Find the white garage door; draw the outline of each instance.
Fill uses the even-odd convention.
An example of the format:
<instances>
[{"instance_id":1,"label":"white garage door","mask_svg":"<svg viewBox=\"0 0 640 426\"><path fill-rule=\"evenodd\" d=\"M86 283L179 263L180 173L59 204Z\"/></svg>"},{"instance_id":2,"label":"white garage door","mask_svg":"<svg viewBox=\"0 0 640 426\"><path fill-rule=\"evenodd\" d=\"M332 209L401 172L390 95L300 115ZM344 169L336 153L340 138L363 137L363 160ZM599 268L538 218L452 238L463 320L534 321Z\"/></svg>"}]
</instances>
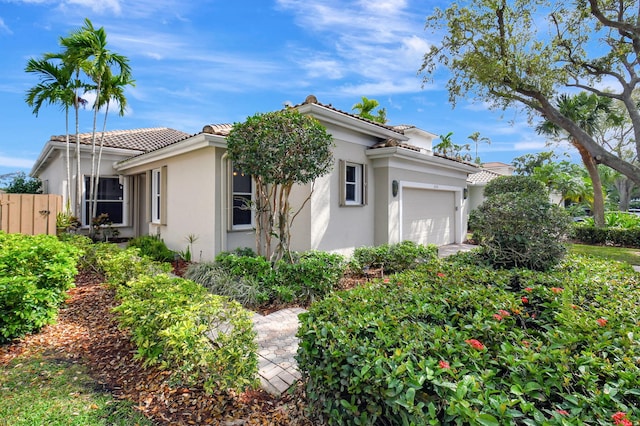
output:
<instances>
[{"instance_id":1,"label":"white garage door","mask_svg":"<svg viewBox=\"0 0 640 426\"><path fill-rule=\"evenodd\" d=\"M455 192L449 191L432 190L409 188L404 188L402 195L403 199L402 206L402 240L410 240L420 244L430 244L443 245L455 243Z\"/></svg>"}]
</instances>

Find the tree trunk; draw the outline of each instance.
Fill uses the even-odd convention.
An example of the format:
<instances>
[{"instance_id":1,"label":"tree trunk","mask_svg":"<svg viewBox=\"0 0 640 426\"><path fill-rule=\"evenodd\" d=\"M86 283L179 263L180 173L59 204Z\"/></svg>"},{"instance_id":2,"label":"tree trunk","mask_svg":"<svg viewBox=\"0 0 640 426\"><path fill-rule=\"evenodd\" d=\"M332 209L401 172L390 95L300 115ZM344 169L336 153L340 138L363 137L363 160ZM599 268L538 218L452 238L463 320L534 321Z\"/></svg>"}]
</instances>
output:
<instances>
[{"instance_id":1,"label":"tree trunk","mask_svg":"<svg viewBox=\"0 0 640 426\"><path fill-rule=\"evenodd\" d=\"M628 211L632 192L636 185L629 179L625 177L621 177L615 181L615 185L618 191L619 195L619 204L618 206L620 211Z\"/></svg>"},{"instance_id":2,"label":"tree trunk","mask_svg":"<svg viewBox=\"0 0 640 426\"><path fill-rule=\"evenodd\" d=\"M593 204L593 212L595 226L599 228L603 228L605 223L604 216L604 200L601 180L598 172L597 165L594 159L585 148L574 140L573 144L578 150L591 179L594 193Z\"/></svg>"}]
</instances>

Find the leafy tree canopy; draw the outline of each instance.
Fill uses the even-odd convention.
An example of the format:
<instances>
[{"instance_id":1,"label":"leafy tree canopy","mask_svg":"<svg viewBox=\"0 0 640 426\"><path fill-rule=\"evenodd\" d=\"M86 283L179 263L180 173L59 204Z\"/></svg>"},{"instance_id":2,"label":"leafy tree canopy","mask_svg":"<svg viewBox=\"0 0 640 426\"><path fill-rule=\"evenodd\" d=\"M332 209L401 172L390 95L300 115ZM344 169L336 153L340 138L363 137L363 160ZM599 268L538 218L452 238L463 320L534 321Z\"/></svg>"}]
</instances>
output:
<instances>
[{"instance_id":1,"label":"leafy tree canopy","mask_svg":"<svg viewBox=\"0 0 640 426\"><path fill-rule=\"evenodd\" d=\"M640 28L637 2L629 0L576 0L567 2L563 0L540 1L520 0L470 0L463 5L455 2L445 10L438 9L427 19L427 28L437 31L442 35L441 43L435 43L425 55L421 70L426 80L431 82L439 66L444 65L451 73L447 85L451 103L474 95L496 107L525 106L530 112L539 114L571 135L597 160L621 172L640 184L640 167L618 156L601 145L572 119L562 114L552 100L563 91L579 89L621 101L633 126L636 152L640 152L640 112L632 95L640 80ZM603 78L615 86L610 90L601 90Z\"/></svg>"},{"instance_id":2,"label":"leafy tree canopy","mask_svg":"<svg viewBox=\"0 0 640 426\"><path fill-rule=\"evenodd\" d=\"M267 113L259 113L249 118L244 122L235 124L227 139L228 154L235 167L242 172L260 177L266 183L284 184L297 183L305 184L329 172L333 164L332 139L324 127L313 117L303 115L292 109Z\"/></svg>"},{"instance_id":3,"label":"leafy tree canopy","mask_svg":"<svg viewBox=\"0 0 640 426\"><path fill-rule=\"evenodd\" d=\"M38 179L32 178L28 176L22 172L16 172L18 173L2 176L5 178L12 176L7 184L2 188L5 192L10 193L33 194L40 194L42 191L42 182Z\"/></svg>"}]
</instances>

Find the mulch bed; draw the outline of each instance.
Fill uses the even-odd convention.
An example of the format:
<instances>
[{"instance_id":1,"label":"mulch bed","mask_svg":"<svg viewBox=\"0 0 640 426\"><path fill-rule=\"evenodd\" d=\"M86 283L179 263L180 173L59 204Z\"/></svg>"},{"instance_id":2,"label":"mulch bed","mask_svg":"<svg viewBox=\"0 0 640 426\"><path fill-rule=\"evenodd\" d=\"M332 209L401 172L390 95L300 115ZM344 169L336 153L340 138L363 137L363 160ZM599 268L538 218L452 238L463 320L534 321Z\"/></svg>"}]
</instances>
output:
<instances>
[{"instance_id":1,"label":"mulch bed","mask_svg":"<svg viewBox=\"0 0 640 426\"><path fill-rule=\"evenodd\" d=\"M140 411L159 425L183 425L204 424L234 426L239 425L294 425L304 426L316 424L305 415L304 391L302 385L280 398L275 398L263 391L250 391L238 394L221 390L212 395L206 395L202 389L171 386L169 382L169 372L143 366L141 361L134 359L135 350L126 332L119 329L111 310L116 304L113 291L104 285L99 275L83 272L76 277L76 287L69 291L69 298L61 310L56 324L46 327L39 333L0 347L0 365L5 365L16 357L37 354L57 359L62 359L86 365L99 388L112 393L116 398L131 400Z\"/></svg>"}]
</instances>

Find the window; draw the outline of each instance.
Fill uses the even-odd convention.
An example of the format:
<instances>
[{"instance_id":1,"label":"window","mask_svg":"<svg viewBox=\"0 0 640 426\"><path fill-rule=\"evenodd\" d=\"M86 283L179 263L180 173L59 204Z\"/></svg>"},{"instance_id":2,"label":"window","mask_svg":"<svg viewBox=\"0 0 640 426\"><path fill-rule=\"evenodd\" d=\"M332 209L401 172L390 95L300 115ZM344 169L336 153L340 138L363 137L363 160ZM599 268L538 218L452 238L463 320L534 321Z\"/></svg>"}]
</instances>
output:
<instances>
[{"instance_id":1,"label":"window","mask_svg":"<svg viewBox=\"0 0 640 426\"><path fill-rule=\"evenodd\" d=\"M340 167L340 183L341 187L340 200L340 205L345 206L359 206L367 204L367 176L366 165L348 162L341 160L339 165Z\"/></svg>"},{"instance_id":2,"label":"window","mask_svg":"<svg viewBox=\"0 0 640 426\"><path fill-rule=\"evenodd\" d=\"M96 217L102 214L108 214L110 221L115 225L124 224L124 185L120 183L119 177L100 177L98 187L96 199L97 199ZM84 208L84 225L88 226L90 221L89 215L90 209L89 199L90 195L90 177L85 175Z\"/></svg>"},{"instance_id":3,"label":"window","mask_svg":"<svg viewBox=\"0 0 640 426\"><path fill-rule=\"evenodd\" d=\"M234 168L233 167L232 178L232 217L231 221L232 229L247 229L253 227L253 214L251 208L251 203L253 199L253 186L252 177L241 172Z\"/></svg>"},{"instance_id":4,"label":"window","mask_svg":"<svg viewBox=\"0 0 640 426\"><path fill-rule=\"evenodd\" d=\"M162 193L161 169L154 169L151 173L152 180L151 189L151 222L157 224L161 223L161 219Z\"/></svg>"}]
</instances>

